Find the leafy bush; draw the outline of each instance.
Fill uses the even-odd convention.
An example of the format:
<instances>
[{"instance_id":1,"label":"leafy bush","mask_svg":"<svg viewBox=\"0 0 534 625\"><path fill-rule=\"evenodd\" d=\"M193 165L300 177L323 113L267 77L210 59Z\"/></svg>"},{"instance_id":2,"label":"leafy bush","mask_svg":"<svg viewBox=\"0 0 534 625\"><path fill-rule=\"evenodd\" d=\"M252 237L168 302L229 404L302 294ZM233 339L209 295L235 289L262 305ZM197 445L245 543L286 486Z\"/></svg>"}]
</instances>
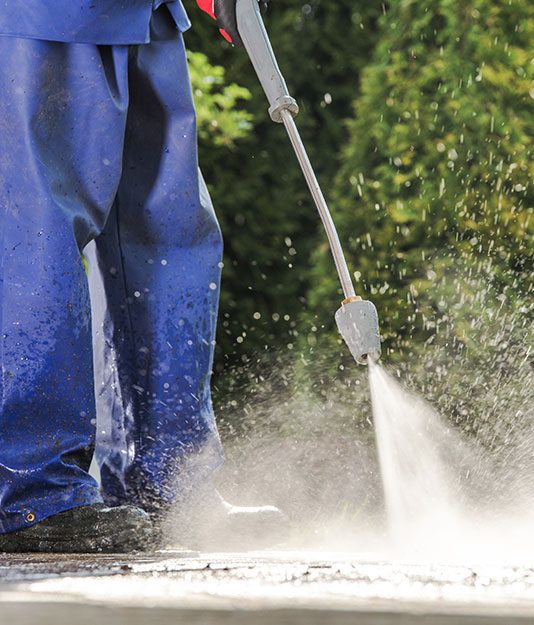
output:
<instances>
[{"instance_id":1,"label":"leafy bush","mask_svg":"<svg viewBox=\"0 0 534 625\"><path fill-rule=\"evenodd\" d=\"M455 276L460 260L473 264L480 258L491 265L490 274L498 293L529 292L532 251L533 174L532 145L534 126L532 82L534 71L529 52L533 36L533 5L527 0L474 0L460 5L444 0L428 5L405 0L392 3L380 20L380 38L371 65L364 71L360 96L356 100L336 184L337 221L345 241L361 293L372 298L379 309L386 346L392 356L422 345L445 321L454 299L442 300L435 285ZM325 305L336 300L336 286L327 249L323 246L316 251L310 296L311 308L326 314Z\"/></svg>"}]
</instances>

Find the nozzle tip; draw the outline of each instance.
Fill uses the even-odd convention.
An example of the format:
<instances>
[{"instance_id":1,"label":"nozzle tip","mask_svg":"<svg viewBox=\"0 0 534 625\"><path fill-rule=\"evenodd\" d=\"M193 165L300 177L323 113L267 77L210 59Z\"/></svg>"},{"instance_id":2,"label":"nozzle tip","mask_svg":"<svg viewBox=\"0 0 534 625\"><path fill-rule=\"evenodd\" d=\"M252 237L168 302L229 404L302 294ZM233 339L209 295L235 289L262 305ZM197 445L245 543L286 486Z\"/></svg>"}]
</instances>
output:
<instances>
[{"instance_id":1,"label":"nozzle tip","mask_svg":"<svg viewBox=\"0 0 534 625\"><path fill-rule=\"evenodd\" d=\"M375 306L369 301L356 299L343 304L336 314L336 321L341 334L356 361L360 364L364 365L368 364L370 359L377 360L381 353L378 319L378 315Z\"/></svg>"}]
</instances>

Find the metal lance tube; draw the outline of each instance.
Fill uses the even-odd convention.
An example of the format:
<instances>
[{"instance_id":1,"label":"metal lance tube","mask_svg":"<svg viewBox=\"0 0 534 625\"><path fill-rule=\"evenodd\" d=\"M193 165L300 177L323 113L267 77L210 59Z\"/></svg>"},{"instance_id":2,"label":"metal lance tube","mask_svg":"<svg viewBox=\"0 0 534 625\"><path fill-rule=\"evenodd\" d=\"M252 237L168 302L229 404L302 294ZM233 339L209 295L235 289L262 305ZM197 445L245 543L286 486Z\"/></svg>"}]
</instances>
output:
<instances>
[{"instance_id":1,"label":"metal lance tube","mask_svg":"<svg viewBox=\"0 0 534 625\"><path fill-rule=\"evenodd\" d=\"M380 341L377 310L371 302L356 296L350 275L337 232L317 179L293 118L298 114L298 105L290 94L277 62L259 10L258 0L236 0L236 14L239 33L270 104L269 113L273 121L284 124L310 190L325 229L345 298L335 316L339 330L355 359L361 363L366 363L368 357L377 358L380 354Z\"/></svg>"},{"instance_id":2,"label":"metal lance tube","mask_svg":"<svg viewBox=\"0 0 534 625\"><path fill-rule=\"evenodd\" d=\"M289 110L285 109L280 112L283 123L286 129L306 180L323 223L346 300L357 297L355 292L336 228L302 140L292 114Z\"/></svg>"}]
</instances>

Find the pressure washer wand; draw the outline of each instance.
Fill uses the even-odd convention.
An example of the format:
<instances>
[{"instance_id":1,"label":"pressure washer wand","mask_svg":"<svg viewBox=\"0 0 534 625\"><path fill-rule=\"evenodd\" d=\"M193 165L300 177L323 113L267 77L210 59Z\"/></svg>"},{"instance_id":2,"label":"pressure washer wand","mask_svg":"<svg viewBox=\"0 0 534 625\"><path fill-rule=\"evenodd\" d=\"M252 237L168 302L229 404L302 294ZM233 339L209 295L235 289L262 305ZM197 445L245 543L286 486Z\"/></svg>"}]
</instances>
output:
<instances>
[{"instance_id":1,"label":"pressure washer wand","mask_svg":"<svg viewBox=\"0 0 534 625\"><path fill-rule=\"evenodd\" d=\"M380 342L377 311L372 302L362 299L356 295L335 225L294 120L299 110L296 102L289 92L279 67L261 16L258 0L236 0L237 25L239 33L270 104L269 113L273 121L284 124L323 223L345 298L335 316L340 332L356 361L365 364L369 355L376 360L380 354Z\"/></svg>"},{"instance_id":2,"label":"pressure washer wand","mask_svg":"<svg viewBox=\"0 0 534 625\"><path fill-rule=\"evenodd\" d=\"M356 297L349 271L336 228L302 140L292 114L288 109L282 109L281 114L282 120L286 129L295 152L323 223L344 294L345 299L351 299Z\"/></svg>"}]
</instances>

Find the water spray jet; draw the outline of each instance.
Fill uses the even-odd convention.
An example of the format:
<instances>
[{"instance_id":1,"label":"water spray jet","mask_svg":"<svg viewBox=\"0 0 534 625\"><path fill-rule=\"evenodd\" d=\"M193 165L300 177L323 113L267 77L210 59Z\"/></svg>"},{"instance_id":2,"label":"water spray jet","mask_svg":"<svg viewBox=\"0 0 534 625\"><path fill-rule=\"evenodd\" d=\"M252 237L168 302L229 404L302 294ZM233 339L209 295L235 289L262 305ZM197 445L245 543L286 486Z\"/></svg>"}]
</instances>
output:
<instances>
[{"instance_id":1,"label":"water spray jet","mask_svg":"<svg viewBox=\"0 0 534 625\"><path fill-rule=\"evenodd\" d=\"M278 64L262 19L258 0L237 0L236 9L238 31L270 104L269 113L273 121L284 125L323 223L345 298L335 316L339 331L356 361L361 364L367 364L369 358L378 359L381 351L379 331L378 314L373 303L356 295L352 281L334 222L294 120L299 110L297 103L290 94Z\"/></svg>"}]
</instances>

